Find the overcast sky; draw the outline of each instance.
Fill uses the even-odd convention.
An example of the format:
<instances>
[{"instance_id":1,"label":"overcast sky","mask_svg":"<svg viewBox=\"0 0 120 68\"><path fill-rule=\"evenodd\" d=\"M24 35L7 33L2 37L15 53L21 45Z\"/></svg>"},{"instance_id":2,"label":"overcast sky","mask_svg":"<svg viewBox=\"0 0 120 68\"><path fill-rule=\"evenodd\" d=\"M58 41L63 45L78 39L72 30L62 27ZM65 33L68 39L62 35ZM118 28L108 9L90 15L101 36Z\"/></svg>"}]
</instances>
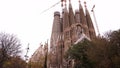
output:
<instances>
[{"instance_id":1,"label":"overcast sky","mask_svg":"<svg viewBox=\"0 0 120 68\"><path fill-rule=\"evenodd\" d=\"M43 13L42 12L50 7L56 3L60 1L61 0L0 0L0 32L12 33L13 34L17 35L17 36L21 41L24 53L25 53L25 47L26 49L28 42L30 45L30 50L28 54L29 54L29 56L33 54L34 51L38 48L40 43L42 42L43 43L47 41L47 39L50 39L51 32L53 20L53 15L54 11L61 11L61 5L59 4L54 7ZM119 8L120 4L119 0L86 0L88 9L89 11L91 10L93 5L95 4L96 5L94 10L95 12L95 14L100 33L103 34L107 31L112 30L116 30L120 28L120 12ZM72 1L72 5L74 9L78 9L78 0L70 0ZM83 4L85 0L81 0L82 5ZM91 11L90 13L93 18L93 14Z\"/></svg>"}]
</instances>

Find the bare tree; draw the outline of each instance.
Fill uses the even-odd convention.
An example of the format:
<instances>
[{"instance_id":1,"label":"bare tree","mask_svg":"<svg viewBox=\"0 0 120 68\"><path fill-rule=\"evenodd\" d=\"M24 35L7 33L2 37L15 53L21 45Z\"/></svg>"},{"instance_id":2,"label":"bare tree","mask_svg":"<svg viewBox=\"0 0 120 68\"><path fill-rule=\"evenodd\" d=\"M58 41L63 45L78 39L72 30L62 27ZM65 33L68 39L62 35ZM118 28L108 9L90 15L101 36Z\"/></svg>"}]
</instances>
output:
<instances>
[{"instance_id":1,"label":"bare tree","mask_svg":"<svg viewBox=\"0 0 120 68\"><path fill-rule=\"evenodd\" d=\"M0 33L0 67L2 68L3 65L5 61L6 61L11 57L16 56L21 52L20 47L21 49L21 45L19 40L15 35L11 34L4 33Z\"/></svg>"}]
</instances>

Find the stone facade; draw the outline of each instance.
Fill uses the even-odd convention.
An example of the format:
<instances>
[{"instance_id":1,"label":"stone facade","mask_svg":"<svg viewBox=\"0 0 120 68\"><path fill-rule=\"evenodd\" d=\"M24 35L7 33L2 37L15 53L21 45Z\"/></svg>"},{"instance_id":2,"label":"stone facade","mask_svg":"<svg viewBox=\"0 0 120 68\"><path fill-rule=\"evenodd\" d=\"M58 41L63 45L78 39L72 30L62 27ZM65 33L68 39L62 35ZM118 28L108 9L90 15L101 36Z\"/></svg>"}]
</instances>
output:
<instances>
[{"instance_id":1,"label":"stone facade","mask_svg":"<svg viewBox=\"0 0 120 68\"><path fill-rule=\"evenodd\" d=\"M49 68L67 68L70 63L65 61L64 56L65 52L69 49L69 47L75 43L82 35L82 34L86 35L84 36L87 37L91 39L94 39L92 38L96 37L95 31L92 20L91 19L90 15L88 11L87 7L85 7L85 13L82 6L80 2L79 5L79 10L76 10L75 13L74 13L71 2L69 0L69 5L67 9L66 3L62 11L62 13L58 12L59 11L54 12L54 18L53 23L51 36L50 43L50 59ZM69 68L71 67L73 66L69 66Z\"/></svg>"},{"instance_id":2,"label":"stone facade","mask_svg":"<svg viewBox=\"0 0 120 68\"><path fill-rule=\"evenodd\" d=\"M45 55L44 51L44 47L41 43L40 46L34 53L31 57L30 60L32 62L39 62L37 61L41 62L45 62L43 61L44 60L40 61L40 58L44 58L44 53Z\"/></svg>"},{"instance_id":3,"label":"stone facade","mask_svg":"<svg viewBox=\"0 0 120 68\"><path fill-rule=\"evenodd\" d=\"M46 43L43 45L44 44L40 44L40 46L34 53L29 60L29 64L31 67L32 68L37 68L42 67L43 68L45 63L46 64L47 64L48 67L49 65L48 66L49 61L45 62L48 58L48 42ZM47 59L46 60L46 58L47 58Z\"/></svg>"}]
</instances>

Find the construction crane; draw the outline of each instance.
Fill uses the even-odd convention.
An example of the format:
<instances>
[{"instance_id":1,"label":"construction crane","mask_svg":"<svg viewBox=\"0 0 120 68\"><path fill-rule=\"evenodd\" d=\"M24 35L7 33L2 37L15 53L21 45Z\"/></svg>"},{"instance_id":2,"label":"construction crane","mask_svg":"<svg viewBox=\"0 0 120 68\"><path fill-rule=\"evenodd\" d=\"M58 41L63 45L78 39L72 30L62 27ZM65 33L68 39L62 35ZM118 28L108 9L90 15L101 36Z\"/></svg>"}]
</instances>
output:
<instances>
[{"instance_id":1,"label":"construction crane","mask_svg":"<svg viewBox=\"0 0 120 68\"><path fill-rule=\"evenodd\" d=\"M96 27L98 34L99 37L100 35L100 34L97 22L95 15L95 14L94 10L95 6L94 4L93 7L91 11L92 13L93 11L93 16L95 21Z\"/></svg>"},{"instance_id":2,"label":"construction crane","mask_svg":"<svg viewBox=\"0 0 120 68\"><path fill-rule=\"evenodd\" d=\"M28 60L28 56L27 55L29 51L29 42L28 45L26 49L27 51L25 57L24 55L26 62Z\"/></svg>"},{"instance_id":3,"label":"construction crane","mask_svg":"<svg viewBox=\"0 0 120 68\"><path fill-rule=\"evenodd\" d=\"M60 3L61 3L61 7L63 7L63 2L66 2L66 0L62 0L60 1L59 1L50 7L46 9L39 14L41 14L49 10L54 7Z\"/></svg>"},{"instance_id":4,"label":"construction crane","mask_svg":"<svg viewBox=\"0 0 120 68\"><path fill-rule=\"evenodd\" d=\"M56 3L47 9L46 9L39 14L41 14L49 10L54 7L60 3L60 1Z\"/></svg>"}]
</instances>

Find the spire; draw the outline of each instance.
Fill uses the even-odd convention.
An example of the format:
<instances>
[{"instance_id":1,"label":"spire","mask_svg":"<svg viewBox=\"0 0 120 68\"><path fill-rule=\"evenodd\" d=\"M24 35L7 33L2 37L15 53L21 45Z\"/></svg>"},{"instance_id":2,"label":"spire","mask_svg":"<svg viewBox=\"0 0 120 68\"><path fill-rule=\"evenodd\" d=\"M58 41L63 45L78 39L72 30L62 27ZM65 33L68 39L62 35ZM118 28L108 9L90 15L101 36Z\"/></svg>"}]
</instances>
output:
<instances>
[{"instance_id":1,"label":"spire","mask_svg":"<svg viewBox=\"0 0 120 68\"><path fill-rule=\"evenodd\" d=\"M63 2L66 2L66 0L61 0L61 7L63 7Z\"/></svg>"},{"instance_id":2,"label":"spire","mask_svg":"<svg viewBox=\"0 0 120 68\"><path fill-rule=\"evenodd\" d=\"M90 15L89 14L87 7L86 2L84 2L85 11L86 15Z\"/></svg>"},{"instance_id":3,"label":"spire","mask_svg":"<svg viewBox=\"0 0 120 68\"><path fill-rule=\"evenodd\" d=\"M75 23L75 19L74 14L71 3L71 0L69 0L69 19L70 25Z\"/></svg>"},{"instance_id":4,"label":"spire","mask_svg":"<svg viewBox=\"0 0 120 68\"><path fill-rule=\"evenodd\" d=\"M85 6L86 18L87 23L89 31L89 34L91 39L95 37L96 35L95 31L92 20L90 16L89 12L86 5L86 2L84 2Z\"/></svg>"},{"instance_id":5,"label":"spire","mask_svg":"<svg viewBox=\"0 0 120 68\"><path fill-rule=\"evenodd\" d=\"M69 27L69 14L67 9L66 2L65 3L65 8L63 10L63 30L68 27Z\"/></svg>"},{"instance_id":6,"label":"spire","mask_svg":"<svg viewBox=\"0 0 120 68\"><path fill-rule=\"evenodd\" d=\"M83 29L83 31L89 38L89 33L87 24L85 16L82 5L81 6L80 0L79 1L79 6L80 18L80 22L83 26L82 25Z\"/></svg>"},{"instance_id":7,"label":"spire","mask_svg":"<svg viewBox=\"0 0 120 68\"><path fill-rule=\"evenodd\" d=\"M75 21L76 23L80 23L80 15L79 12L80 14L79 10L75 10Z\"/></svg>"},{"instance_id":8,"label":"spire","mask_svg":"<svg viewBox=\"0 0 120 68\"><path fill-rule=\"evenodd\" d=\"M80 0L78 1L79 3L79 9L82 9L81 1Z\"/></svg>"}]
</instances>

